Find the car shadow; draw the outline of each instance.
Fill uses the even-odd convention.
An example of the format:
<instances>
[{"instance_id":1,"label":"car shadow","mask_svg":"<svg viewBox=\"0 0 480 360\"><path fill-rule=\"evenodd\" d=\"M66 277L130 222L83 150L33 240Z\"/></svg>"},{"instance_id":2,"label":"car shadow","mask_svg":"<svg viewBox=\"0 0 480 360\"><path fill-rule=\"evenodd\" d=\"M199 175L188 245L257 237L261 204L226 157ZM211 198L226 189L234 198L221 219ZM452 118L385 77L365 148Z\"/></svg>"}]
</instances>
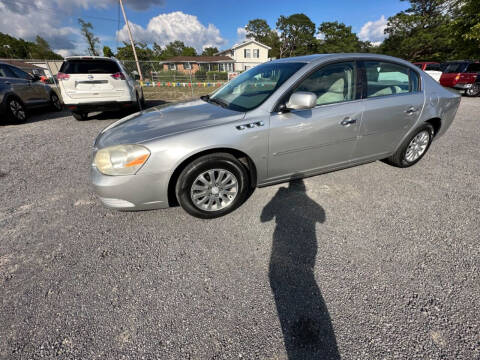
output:
<instances>
[{"instance_id":1,"label":"car shadow","mask_svg":"<svg viewBox=\"0 0 480 360\"><path fill-rule=\"evenodd\" d=\"M314 201L307 196L304 180L295 180L290 182L288 187L281 187L272 199L264 208L261 214L261 222L268 222L275 218L276 226L273 235L273 239L269 269L269 280L282 330L288 359L340 359L334 332L328 310L323 298L319 287L315 279L314 268L317 251L316 223L324 223L326 218L324 209Z\"/></svg>"},{"instance_id":2,"label":"car shadow","mask_svg":"<svg viewBox=\"0 0 480 360\"><path fill-rule=\"evenodd\" d=\"M119 119L129 115L138 111L136 107L127 107L127 108L116 111L93 112L88 116L87 120L104 120ZM145 110L150 108L168 103L167 101L159 100L146 100L144 108L141 110Z\"/></svg>"}]
</instances>

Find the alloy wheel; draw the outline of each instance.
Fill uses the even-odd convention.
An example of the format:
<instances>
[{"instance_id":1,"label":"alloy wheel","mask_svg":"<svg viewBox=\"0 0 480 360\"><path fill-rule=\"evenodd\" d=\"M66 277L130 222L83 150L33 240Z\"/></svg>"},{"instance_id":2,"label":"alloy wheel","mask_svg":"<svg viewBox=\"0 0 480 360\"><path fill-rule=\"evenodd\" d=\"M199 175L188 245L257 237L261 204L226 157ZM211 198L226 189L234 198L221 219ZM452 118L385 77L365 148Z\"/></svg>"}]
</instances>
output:
<instances>
[{"instance_id":1,"label":"alloy wheel","mask_svg":"<svg viewBox=\"0 0 480 360\"><path fill-rule=\"evenodd\" d=\"M239 187L237 178L230 171L223 169L210 169L199 174L192 184L190 194L193 204L198 208L205 211L216 211L221 210L229 206L234 201L238 194Z\"/></svg>"},{"instance_id":2,"label":"alloy wheel","mask_svg":"<svg viewBox=\"0 0 480 360\"><path fill-rule=\"evenodd\" d=\"M60 100L58 96L54 94L52 94L51 97L51 101L54 108L58 110L61 110L62 106Z\"/></svg>"},{"instance_id":3,"label":"alloy wheel","mask_svg":"<svg viewBox=\"0 0 480 360\"><path fill-rule=\"evenodd\" d=\"M23 107L16 99L12 99L9 103L9 107L12 114L15 118L16 119L21 121L25 120L26 116L25 111Z\"/></svg>"},{"instance_id":4,"label":"alloy wheel","mask_svg":"<svg viewBox=\"0 0 480 360\"><path fill-rule=\"evenodd\" d=\"M480 95L480 84L474 83L471 88L467 89L467 95L471 96L475 96Z\"/></svg>"},{"instance_id":5,"label":"alloy wheel","mask_svg":"<svg viewBox=\"0 0 480 360\"><path fill-rule=\"evenodd\" d=\"M430 135L427 130L423 130L417 134L410 142L407 148L405 155L405 159L409 162L413 162L419 159L423 155L427 148L430 140Z\"/></svg>"}]
</instances>

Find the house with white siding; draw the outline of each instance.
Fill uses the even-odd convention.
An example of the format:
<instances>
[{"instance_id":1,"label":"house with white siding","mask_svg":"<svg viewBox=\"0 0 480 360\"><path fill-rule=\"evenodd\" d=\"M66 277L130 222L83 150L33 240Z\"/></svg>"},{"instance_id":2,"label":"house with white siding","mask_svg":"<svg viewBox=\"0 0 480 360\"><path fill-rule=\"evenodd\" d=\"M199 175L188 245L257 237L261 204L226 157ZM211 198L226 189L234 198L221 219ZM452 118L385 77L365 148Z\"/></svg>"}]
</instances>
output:
<instances>
[{"instance_id":1,"label":"house with white siding","mask_svg":"<svg viewBox=\"0 0 480 360\"><path fill-rule=\"evenodd\" d=\"M270 60L268 52L272 48L253 39L247 39L247 40L239 44L234 45L233 47L227 50L222 51L216 54L218 56L228 56L234 60L234 71L242 71L247 70L255 66Z\"/></svg>"}]
</instances>

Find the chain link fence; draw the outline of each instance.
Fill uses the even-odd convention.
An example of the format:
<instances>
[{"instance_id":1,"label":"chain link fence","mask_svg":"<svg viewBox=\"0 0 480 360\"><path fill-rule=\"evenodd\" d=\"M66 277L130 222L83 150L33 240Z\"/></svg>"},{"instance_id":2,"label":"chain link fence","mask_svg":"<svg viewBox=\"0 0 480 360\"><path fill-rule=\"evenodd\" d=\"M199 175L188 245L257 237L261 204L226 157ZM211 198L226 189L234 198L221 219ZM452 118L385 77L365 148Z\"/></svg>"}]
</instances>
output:
<instances>
[{"instance_id":1,"label":"chain link fence","mask_svg":"<svg viewBox=\"0 0 480 360\"><path fill-rule=\"evenodd\" d=\"M157 61L140 61L139 63L143 77L143 81L139 81L147 100L154 100L175 101L193 99L213 92L228 81L228 73L220 71L188 70L180 71L164 70L163 66ZM20 68L30 74L39 76L41 81L49 85L54 89L58 89L57 75L60 70L63 60L13 59L0 59L0 62L6 62ZM137 65L135 61L128 60L120 61L131 76L138 75Z\"/></svg>"}]
</instances>

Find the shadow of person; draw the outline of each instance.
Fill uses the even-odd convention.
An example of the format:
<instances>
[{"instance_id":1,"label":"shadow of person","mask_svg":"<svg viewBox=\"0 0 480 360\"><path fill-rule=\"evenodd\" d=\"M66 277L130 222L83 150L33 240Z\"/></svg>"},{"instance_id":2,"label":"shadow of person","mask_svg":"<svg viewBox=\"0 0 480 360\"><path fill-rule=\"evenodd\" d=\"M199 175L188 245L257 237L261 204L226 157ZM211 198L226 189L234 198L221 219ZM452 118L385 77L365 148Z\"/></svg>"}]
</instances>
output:
<instances>
[{"instance_id":1,"label":"shadow of person","mask_svg":"<svg viewBox=\"0 0 480 360\"><path fill-rule=\"evenodd\" d=\"M288 188L282 187L265 207L261 215L261 221L266 222L275 218L276 226L273 236L273 240L269 270L269 278L284 338L284 343L289 359L340 359L330 317L314 275L314 267L317 250L316 223L323 223L325 219L325 213L322 207L307 196L303 180L291 181Z\"/></svg>"}]
</instances>

